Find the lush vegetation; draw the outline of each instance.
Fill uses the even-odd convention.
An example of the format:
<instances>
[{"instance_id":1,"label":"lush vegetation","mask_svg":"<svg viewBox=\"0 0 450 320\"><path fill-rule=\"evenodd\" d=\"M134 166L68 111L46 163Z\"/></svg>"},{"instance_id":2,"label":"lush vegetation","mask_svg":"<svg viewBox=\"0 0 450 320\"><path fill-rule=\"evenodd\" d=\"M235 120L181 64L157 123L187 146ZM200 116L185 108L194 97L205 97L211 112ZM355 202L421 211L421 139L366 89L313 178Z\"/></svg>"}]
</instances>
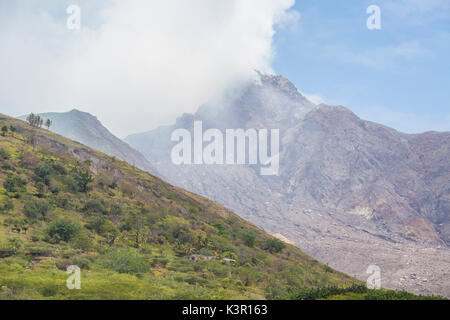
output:
<instances>
[{"instance_id":1,"label":"lush vegetation","mask_svg":"<svg viewBox=\"0 0 450 320\"><path fill-rule=\"evenodd\" d=\"M8 117L0 115L0 126L8 129L0 137L0 299L295 299L332 297L321 293L324 288L350 288L359 282L316 261L295 248L274 238L215 203L172 186L123 162L42 129ZM81 268L81 290L70 290L66 287L67 269L72 264ZM195 262L187 258L194 254L202 258ZM333 297L351 292L334 292Z\"/></svg>"},{"instance_id":2,"label":"lush vegetation","mask_svg":"<svg viewBox=\"0 0 450 320\"><path fill-rule=\"evenodd\" d=\"M413 300L444 299L436 296L419 296L403 291L397 291L380 289L380 290L369 289L365 286L355 284L348 287L339 287L335 286L320 288L306 288L304 289L288 288L288 295L284 298L288 299L303 300L319 300L323 299L334 300Z\"/></svg>"}]
</instances>

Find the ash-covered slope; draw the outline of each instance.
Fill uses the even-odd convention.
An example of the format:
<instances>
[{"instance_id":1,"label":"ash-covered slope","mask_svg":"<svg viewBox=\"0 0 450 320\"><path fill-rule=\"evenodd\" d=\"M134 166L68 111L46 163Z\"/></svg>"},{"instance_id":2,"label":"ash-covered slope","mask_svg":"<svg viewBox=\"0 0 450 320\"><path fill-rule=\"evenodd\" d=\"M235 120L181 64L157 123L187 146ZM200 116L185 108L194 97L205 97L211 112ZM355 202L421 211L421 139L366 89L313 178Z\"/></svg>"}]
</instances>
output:
<instances>
[{"instance_id":1,"label":"ash-covered slope","mask_svg":"<svg viewBox=\"0 0 450 320\"><path fill-rule=\"evenodd\" d=\"M58 113L43 113L39 115L45 119L49 119L53 122L50 130L56 133L64 136L72 140L77 141L90 147L101 151L111 156L114 156L152 174L158 175L155 169L147 159L138 151L132 148L126 143L115 136L106 128L102 124L96 117L88 113L74 109L68 112ZM25 120L27 116L21 116L20 119Z\"/></svg>"},{"instance_id":2,"label":"ash-covered slope","mask_svg":"<svg viewBox=\"0 0 450 320\"><path fill-rule=\"evenodd\" d=\"M272 233L280 233L317 258L351 274L366 278L365 270L369 264L378 264L383 269L387 286L421 292L433 292L450 295L449 273L450 257L447 246L450 242L450 166L448 161L450 154L450 133L431 132L414 135L404 134L387 127L360 119L345 107L316 106L303 97L288 80L280 76L261 75L260 82L251 84L233 101L226 107L203 106L195 115L185 114L173 125L129 137L125 140L154 162L158 171L173 183L217 201ZM169 152L175 143L170 142L170 135L175 128L192 128L193 120L202 120L204 129L209 128L276 128L280 129L280 170L278 176L260 176L259 171L250 166L238 166L172 165ZM421 274L423 281L410 274Z\"/></svg>"}]
</instances>

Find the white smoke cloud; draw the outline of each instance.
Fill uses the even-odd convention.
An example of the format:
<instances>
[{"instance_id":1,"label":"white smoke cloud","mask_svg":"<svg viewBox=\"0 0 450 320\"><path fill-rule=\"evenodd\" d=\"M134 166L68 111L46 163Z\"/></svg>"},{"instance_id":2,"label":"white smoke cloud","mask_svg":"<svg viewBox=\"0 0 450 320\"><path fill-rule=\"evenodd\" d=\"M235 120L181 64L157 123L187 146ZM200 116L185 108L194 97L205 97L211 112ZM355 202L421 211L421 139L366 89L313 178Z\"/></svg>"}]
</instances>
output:
<instances>
[{"instance_id":1,"label":"white smoke cloud","mask_svg":"<svg viewBox=\"0 0 450 320\"><path fill-rule=\"evenodd\" d=\"M273 40L276 26L295 21L299 14L291 10L295 0L228 0L104 1L104 6L93 6L80 1L82 30L76 31L67 29L65 7L59 5L59 13L52 5L57 2L46 0L40 8L28 6L22 2L20 6L9 5L0 16L0 71L0 112L17 115L29 112L62 111L76 108L96 114L112 131L120 136L135 132L148 130L158 124L170 122L182 112L193 112L200 105L217 96L231 83L244 80L254 76L255 69L271 73L271 61L274 55Z\"/></svg>"},{"instance_id":2,"label":"white smoke cloud","mask_svg":"<svg viewBox=\"0 0 450 320\"><path fill-rule=\"evenodd\" d=\"M317 105L322 104L326 104L326 102L324 98L319 94L315 93L307 93L301 92L302 95L311 102Z\"/></svg>"}]
</instances>

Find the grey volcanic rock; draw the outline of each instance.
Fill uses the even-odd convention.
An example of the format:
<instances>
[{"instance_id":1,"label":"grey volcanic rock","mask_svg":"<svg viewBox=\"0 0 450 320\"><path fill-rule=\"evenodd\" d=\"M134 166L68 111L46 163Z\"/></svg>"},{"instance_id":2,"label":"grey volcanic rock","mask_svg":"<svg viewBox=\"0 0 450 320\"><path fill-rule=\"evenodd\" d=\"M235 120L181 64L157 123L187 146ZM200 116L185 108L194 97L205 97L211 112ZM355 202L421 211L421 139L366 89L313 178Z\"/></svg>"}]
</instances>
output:
<instances>
[{"instance_id":1,"label":"grey volcanic rock","mask_svg":"<svg viewBox=\"0 0 450 320\"><path fill-rule=\"evenodd\" d=\"M339 106L315 105L302 96L288 80L280 76L260 75L260 82L250 84L225 107L203 106L194 114L183 114L175 124L125 138L127 142L145 155L170 182L221 203L269 232L282 235L316 258L340 270L363 279L367 279L366 268L372 264L380 265L382 272L383 286L420 293L432 293L450 296L450 217L450 132L430 132L414 135L401 133L387 127L361 119L345 107ZM175 165L171 163L170 153L174 143L170 141L170 135L175 128L192 128L194 120L202 120L204 128L234 129L239 128L280 128L280 170L278 176L261 176L255 166L201 165ZM421 274L428 281L411 281L409 273Z\"/></svg>"},{"instance_id":2,"label":"grey volcanic rock","mask_svg":"<svg viewBox=\"0 0 450 320\"><path fill-rule=\"evenodd\" d=\"M109 132L96 117L88 113L74 109L70 111L62 113L43 113L39 115L45 119L50 119L53 123L49 130L100 151L111 156L114 156L152 174L158 175L157 171L145 157L138 151L129 146L129 145ZM27 116L21 116L20 119L25 120Z\"/></svg>"}]
</instances>

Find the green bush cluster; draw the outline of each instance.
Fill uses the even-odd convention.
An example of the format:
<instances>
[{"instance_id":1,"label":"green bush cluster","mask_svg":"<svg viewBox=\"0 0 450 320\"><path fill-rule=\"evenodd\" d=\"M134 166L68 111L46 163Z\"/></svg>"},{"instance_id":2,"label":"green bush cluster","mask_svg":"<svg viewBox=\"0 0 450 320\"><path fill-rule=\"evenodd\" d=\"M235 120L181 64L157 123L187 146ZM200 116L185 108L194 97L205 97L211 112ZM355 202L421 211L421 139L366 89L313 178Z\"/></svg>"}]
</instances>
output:
<instances>
[{"instance_id":1,"label":"green bush cluster","mask_svg":"<svg viewBox=\"0 0 450 320\"><path fill-rule=\"evenodd\" d=\"M12 173L8 173L6 179L3 184L3 186L6 190L7 191L12 193L17 192L22 192L26 189L24 187L26 186L27 182L26 180L21 178L17 176Z\"/></svg>"},{"instance_id":2,"label":"green bush cluster","mask_svg":"<svg viewBox=\"0 0 450 320\"><path fill-rule=\"evenodd\" d=\"M271 253L278 253L282 251L285 247L285 245L281 240L274 238L270 238L266 240L264 247L264 249L270 252Z\"/></svg>"},{"instance_id":3,"label":"green bush cluster","mask_svg":"<svg viewBox=\"0 0 450 320\"><path fill-rule=\"evenodd\" d=\"M52 208L52 207L50 203L47 199L31 198L27 200L26 200L23 211L26 217L27 217L33 220L45 218L47 214Z\"/></svg>"},{"instance_id":4,"label":"green bush cluster","mask_svg":"<svg viewBox=\"0 0 450 320\"><path fill-rule=\"evenodd\" d=\"M49 225L46 231L48 237L48 241L55 243L59 243L61 241L65 241L67 242L79 235L81 230L80 226L65 217L64 219L52 221Z\"/></svg>"},{"instance_id":5,"label":"green bush cluster","mask_svg":"<svg viewBox=\"0 0 450 320\"><path fill-rule=\"evenodd\" d=\"M115 249L108 252L99 258L99 264L105 268L121 273L144 273L149 271L150 266L149 262L137 253L126 249Z\"/></svg>"}]
</instances>

